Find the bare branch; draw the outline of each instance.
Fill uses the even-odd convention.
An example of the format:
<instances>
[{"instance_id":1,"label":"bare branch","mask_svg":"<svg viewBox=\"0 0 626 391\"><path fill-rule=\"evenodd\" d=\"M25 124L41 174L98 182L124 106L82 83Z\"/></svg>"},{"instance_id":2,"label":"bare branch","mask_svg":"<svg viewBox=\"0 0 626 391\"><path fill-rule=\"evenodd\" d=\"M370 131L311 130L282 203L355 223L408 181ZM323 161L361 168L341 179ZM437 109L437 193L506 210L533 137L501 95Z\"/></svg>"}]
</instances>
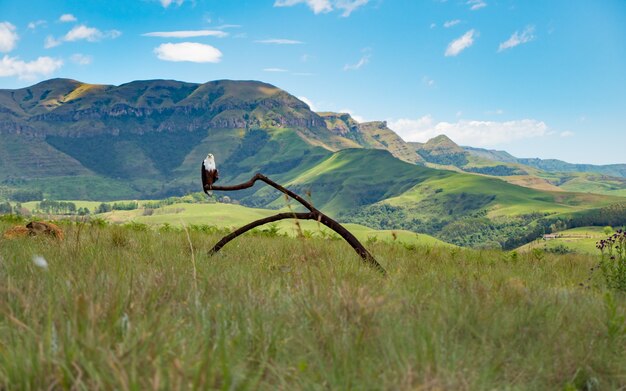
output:
<instances>
[{"instance_id":1,"label":"bare branch","mask_svg":"<svg viewBox=\"0 0 626 391\"><path fill-rule=\"evenodd\" d=\"M291 212L279 214L255 221L242 227L221 239L210 251L208 255L213 255L229 242L244 233L258 226L272 222L290 218L294 218L304 220L315 220L323 224L334 231L350 244L357 253L366 263L380 271L383 275L387 274L385 270L359 241L357 238L338 222L324 214L297 194L276 183L260 173L256 173L249 181L240 184L229 186L212 186L208 185L203 188L205 192L212 190L225 191L235 191L249 188L253 186L257 180L261 180L271 186L299 202L311 212L307 213L295 213Z\"/></svg>"}]
</instances>

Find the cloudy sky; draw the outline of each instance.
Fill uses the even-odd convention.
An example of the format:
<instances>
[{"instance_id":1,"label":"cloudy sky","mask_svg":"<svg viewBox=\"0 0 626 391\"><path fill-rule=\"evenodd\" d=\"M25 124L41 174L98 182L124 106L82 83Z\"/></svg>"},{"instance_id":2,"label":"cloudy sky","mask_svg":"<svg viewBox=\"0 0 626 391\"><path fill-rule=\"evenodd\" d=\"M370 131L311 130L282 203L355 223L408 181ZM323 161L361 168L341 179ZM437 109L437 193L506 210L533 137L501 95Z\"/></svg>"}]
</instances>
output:
<instances>
[{"instance_id":1,"label":"cloudy sky","mask_svg":"<svg viewBox=\"0 0 626 391\"><path fill-rule=\"evenodd\" d=\"M558 158L573 162L626 164L626 0L550 0L226 0L0 0L0 88L21 88L52 77L65 77L91 83L120 84L134 80L163 78L199 82L221 79L261 80L277 85L307 102L316 111L348 111L360 120L384 120L407 141L423 141L442 133L463 145L504 149L520 157Z\"/></svg>"}]
</instances>

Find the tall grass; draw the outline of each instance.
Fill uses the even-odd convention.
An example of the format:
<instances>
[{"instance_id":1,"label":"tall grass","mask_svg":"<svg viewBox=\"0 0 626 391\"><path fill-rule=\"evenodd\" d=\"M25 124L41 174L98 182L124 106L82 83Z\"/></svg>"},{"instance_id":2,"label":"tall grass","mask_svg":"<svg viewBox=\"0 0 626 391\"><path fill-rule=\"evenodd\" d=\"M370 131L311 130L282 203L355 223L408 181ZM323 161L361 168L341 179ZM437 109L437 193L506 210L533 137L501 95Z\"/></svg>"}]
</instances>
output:
<instances>
[{"instance_id":1,"label":"tall grass","mask_svg":"<svg viewBox=\"0 0 626 391\"><path fill-rule=\"evenodd\" d=\"M386 278L364 265L348 245L340 241L243 236L209 259L205 254L221 236L200 231L142 230L121 227L67 225L64 243L38 237L0 242L0 389L286 389L613 389L626 386L626 295L606 291L600 278L588 288L579 287L598 258L579 255L526 254L423 247L409 248L377 242L368 246L390 274ZM42 255L49 267L37 267L32 256Z\"/></svg>"}]
</instances>

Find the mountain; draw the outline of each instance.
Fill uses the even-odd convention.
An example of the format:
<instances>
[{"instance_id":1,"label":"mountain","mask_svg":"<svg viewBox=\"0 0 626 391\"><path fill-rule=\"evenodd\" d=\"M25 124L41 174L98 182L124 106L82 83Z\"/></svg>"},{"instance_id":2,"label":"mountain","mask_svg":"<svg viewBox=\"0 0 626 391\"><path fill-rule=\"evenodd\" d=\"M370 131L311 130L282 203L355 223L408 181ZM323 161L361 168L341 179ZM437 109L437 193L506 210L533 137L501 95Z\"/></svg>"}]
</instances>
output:
<instances>
[{"instance_id":1,"label":"mountain","mask_svg":"<svg viewBox=\"0 0 626 391\"><path fill-rule=\"evenodd\" d=\"M197 162L209 151L214 151L225 178L236 180L256 169L279 175L301 165L306 168L307 161L345 148L382 147L389 140L390 150L402 158L410 159L408 146L402 150L403 141L381 124L364 124L348 135L327 128L326 120L314 112L303 102L277 87L262 82L222 80L199 84L165 80L136 81L118 86L88 84L68 79L52 79L27 88L0 91L0 182L5 186L30 186L54 197L69 196L91 198L161 197L198 189L196 181Z\"/></svg>"},{"instance_id":2,"label":"mountain","mask_svg":"<svg viewBox=\"0 0 626 391\"><path fill-rule=\"evenodd\" d=\"M429 166L437 168L455 169L456 168L462 171L497 176L526 175L528 173L522 165L512 162L496 161L472 154L452 141L451 139L444 135L439 135L429 140L425 143L410 142L409 145L426 161Z\"/></svg>"},{"instance_id":3,"label":"mountain","mask_svg":"<svg viewBox=\"0 0 626 391\"><path fill-rule=\"evenodd\" d=\"M325 120L327 128L335 134L353 140L357 145L369 148L389 150L393 156L410 163L416 163L423 164L424 160L415 150L392 130L387 127L386 121L376 121L359 123L346 113L319 112L318 114Z\"/></svg>"},{"instance_id":4,"label":"mountain","mask_svg":"<svg viewBox=\"0 0 626 391\"><path fill-rule=\"evenodd\" d=\"M535 238L553 225L588 223L607 225L624 216L621 205L609 213L604 209L624 202L625 198L521 187L493 177L540 179L556 188L549 180L560 182L563 178L517 162L501 162L474 155L443 135L423 143L407 144L382 122L359 123L346 113L315 113L303 102L277 87L262 82L222 80L199 84L165 80L136 81L118 86L88 84L66 79L52 79L21 90L0 90L0 195L28 192L54 199L90 199L102 201L110 199L161 198L200 190L199 164L209 151L215 155L220 174L220 183L229 184L246 181L257 172L261 172L311 198L314 205L343 220L385 229L405 229L431 234L456 244L512 247ZM273 189L261 185L228 195L248 206L285 207L284 197ZM579 178L579 186L591 186L593 177ZM611 178L594 178L608 185Z\"/></svg>"},{"instance_id":5,"label":"mountain","mask_svg":"<svg viewBox=\"0 0 626 391\"><path fill-rule=\"evenodd\" d=\"M574 164L555 159L523 158L517 158L504 151L491 150L479 148L467 147L462 148L474 156L488 159L497 162L517 163L536 168L547 172L556 173L593 173L606 175L606 176L626 178L626 164L595 165L587 164Z\"/></svg>"},{"instance_id":6,"label":"mountain","mask_svg":"<svg viewBox=\"0 0 626 391\"><path fill-rule=\"evenodd\" d=\"M626 166L621 164L602 166L571 164L556 160L526 159L517 158L505 151L491 150L479 148L459 146L445 135L440 135L429 140L425 143L408 143L426 162L425 164L430 167L448 169L470 173L474 173L498 177L510 183L539 190L560 191L570 191L601 194L622 196L626 195L626 178L622 176L622 171Z\"/></svg>"}]
</instances>

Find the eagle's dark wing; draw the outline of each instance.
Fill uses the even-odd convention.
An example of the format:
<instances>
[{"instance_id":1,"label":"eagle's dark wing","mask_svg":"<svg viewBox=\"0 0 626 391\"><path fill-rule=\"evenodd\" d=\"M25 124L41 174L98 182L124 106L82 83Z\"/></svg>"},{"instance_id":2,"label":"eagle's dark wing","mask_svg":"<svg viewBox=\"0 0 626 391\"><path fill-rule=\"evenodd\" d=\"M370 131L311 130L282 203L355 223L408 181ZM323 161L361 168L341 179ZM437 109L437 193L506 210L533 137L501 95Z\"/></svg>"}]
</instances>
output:
<instances>
[{"instance_id":1,"label":"eagle's dark wing","mask_svg":"<svg viewBox=\"0 0 626 391\"><path fill-rule=\"evenodd\" d=\"M203 191L207 192L206 191L206 189L208 185L208 173L204 165L204 160L201 165L201 175L202 179Z\"/></svg>"}]
</instances>

